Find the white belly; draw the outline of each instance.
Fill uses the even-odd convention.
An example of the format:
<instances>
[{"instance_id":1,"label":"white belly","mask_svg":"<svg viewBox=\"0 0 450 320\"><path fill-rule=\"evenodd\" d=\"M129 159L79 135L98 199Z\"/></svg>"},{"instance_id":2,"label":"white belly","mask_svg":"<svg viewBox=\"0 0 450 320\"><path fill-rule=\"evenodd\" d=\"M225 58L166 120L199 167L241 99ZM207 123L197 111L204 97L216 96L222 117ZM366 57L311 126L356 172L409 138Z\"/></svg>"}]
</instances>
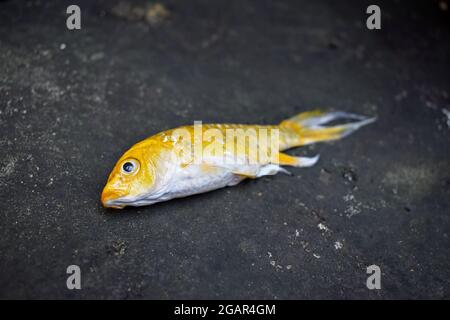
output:
<instances>
[{"instance_id":1,"label":"white belly","mask_svg":"<svg viewBox=\"0 0 450 320\"><path fill-rule=\"evenodd\" d=\"M227 169L218 167L211 170L205 170L199 165L191 165L178 171L171 180L170 184L166 190L168 191L158 200L160 201L164 201L172 199L210 191L228 186L236 185L243 180L243 177L233 174Z\"/></svg>"}]
</instances>

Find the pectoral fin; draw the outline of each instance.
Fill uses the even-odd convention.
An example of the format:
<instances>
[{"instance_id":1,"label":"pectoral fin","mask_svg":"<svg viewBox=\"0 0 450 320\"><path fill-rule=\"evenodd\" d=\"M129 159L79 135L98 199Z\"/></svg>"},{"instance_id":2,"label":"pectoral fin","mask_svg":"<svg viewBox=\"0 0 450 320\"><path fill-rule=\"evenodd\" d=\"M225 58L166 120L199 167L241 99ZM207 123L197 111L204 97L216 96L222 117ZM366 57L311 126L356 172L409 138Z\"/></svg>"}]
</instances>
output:
<instances>
[{"instance_id":1,"label":"pectoral fin","mask_svg":"<svg viewBox=\"0 0 450 320\"><path fill-rule=\"evenodd\" d=\"M241 176L244 178L248 178L253 179L257 178L257 175L255 171L253 170L246 170L236 169L238 170L233 170L232 173L236 175Z\"/></svg>"},{"instance_id":2,"label":"pectoral fin","mask_svg":"<svg viewBox=\"0 0 450 320\"><path fill-rule=\"evenodd\" d=\"M245 166L241 168L233 169L232 172L233 174L253 179L263 176L270 175L274 175L281 171L289 175L292 174L281 166L305 167L309 167L314 165L319 159L319 155L312 157L296 157L288 155L283 153L278 153L278 161L276 162L263 165Z\"/></svg>"},{"instance_id":3,"label":"pectoral fin","mask_svg":"<svg viewBox=\"0 0 450 320\"><path fill-rule=\"evenodd\" d=\"M319 157L319 155L317 155L313 157L296 157L288 155L283 153L279 153L278 156L278 164L287 166L302 167L309 167L314 165L318 161Z\"/></svg>"},{"instance_id":4,"label":"pectoral fin","mask_svg":"<svg viewBox=\"0 0 450 320\"><path fill-rule=\"evenodd\" d=\"M280 172L287 173L285 174L291 175L291 173L277 164L265 164L267 165L246 168L246 169L233 170L232 173L247 178L253 179L269 175L274 175Z\"/></svg>"}]
</instances>

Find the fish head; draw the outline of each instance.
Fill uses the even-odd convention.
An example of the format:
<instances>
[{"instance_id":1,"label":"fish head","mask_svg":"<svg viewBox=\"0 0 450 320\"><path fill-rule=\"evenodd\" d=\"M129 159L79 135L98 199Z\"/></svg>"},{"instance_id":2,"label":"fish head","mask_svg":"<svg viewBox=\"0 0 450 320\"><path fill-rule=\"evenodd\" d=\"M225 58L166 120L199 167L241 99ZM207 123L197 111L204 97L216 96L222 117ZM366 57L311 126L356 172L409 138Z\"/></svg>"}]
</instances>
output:
<instances>
[{"instance_id":1,"label":"fish head","mask_svg":"<svg viewBox=\"0 0 450 320\"><path fill-rule=\"evenodd\" d=\"M152 189L155 184L155 171L154 158L153 154L148 148L137 145L126 152L117 162L109 176L108 180L103 190L101 197L102 205L107 208L121 209L128 205L136 205L146 197Z\"/></svg>"}]
</instances>

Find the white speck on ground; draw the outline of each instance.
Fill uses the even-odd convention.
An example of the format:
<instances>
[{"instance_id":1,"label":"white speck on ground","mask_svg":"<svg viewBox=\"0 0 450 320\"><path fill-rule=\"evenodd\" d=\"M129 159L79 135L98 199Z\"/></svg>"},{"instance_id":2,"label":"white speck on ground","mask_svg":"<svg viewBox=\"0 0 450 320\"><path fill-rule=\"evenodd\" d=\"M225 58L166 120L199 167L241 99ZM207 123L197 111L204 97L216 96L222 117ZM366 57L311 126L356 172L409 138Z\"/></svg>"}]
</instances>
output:
<instances>
[{"instance_id":1,"label":"white speck on ground","mask_svg":"<svg viewBox=\"0 0 450 320\"><path fill-rule=\"evenodd\" d=\"M269 259L270 259L269 261L270 265L276 269L276 270L281 269L283 269L283 266L277 263L278 262L274 259L273 258L272 260L273 256L271 252L268 252Z\"/></svg>"},{"instance_id":2,"label":"white speck on ground","mask_svg":"<svg viewBox=\"0 0 450 320\"><path fill-rule=\"evenodd\" d=\"M97 61L102 59L106 56L105 55L103 52L97 52L95 53L90 56L90 60L93 61Z\"/></svg>"},{"instance_id":3,"label":"white speck on ground","mask_svg":"<svg viewBox=\"0 0 450 320\"><path fill-rule=\"evenodd\" d=\"M343 197L343 200L346 202L350 202L345 211L346 216L349 218L362 212L362 208L365 207L362 202L360 202L356 200L354 195L350 193L349 193Z\"/></svg>"},{"instance_id":4,"label":"white speck on ground","mask_svg":"<svg viewBox=\"0 0 450 320\"><path fill-rule=\"evenodd\" d=\"M353 216L358 214L361 213L361 209L360 209L359 205L353 206L355 205L351 205L347 207L345 211L347 217L350 218Z\"/></svg>"},{"instance_id":5,"label":"white speck on ground","mask_svg":"<svg viewBox=\"0 0 450 320\"><path fill-rule=\"evenodd\" d=\"M17 159L13 157L9 157L6 161L5 165L0 169L0 177L6 177L12 174L14 171L17 161Z\"/></svg>"},{"instance_id":6,"label":"white speck on ground","mask_svg":"<svg viewBox=\"0 0 450 320\"><path fill-rule=\"evenodd\" d=\"M444 108L443 107L442 111L447 118L447 119L446 123L449 128L450 128L450 111Z\"/></svg>"},{"instance_id":7,"label":"white speck on ground","mask_svg":"<svg viewBox=\"0 0 450 320\"><path fill-rule=\"evenodd\" d=\"M329 228L325 225L322 223L320 223L317 225L320 230L327 232L329 231Z\"/></svg>"},{"instance_id":8,"label":"white speck on ground","mask_svg":"<svg viewBox=\"0 0 450 320\"><path fill-rule=\"evenodd\" d=\"M354 195L349 193L350 194L345 195L343 198L344 201L348 202L354 200Z\"/></svg>"},{"instance_id":9,"label":"white speck on ground","mask_svg":"<svg viewBox=\"0 0 450 320\"><path fill-rule=\"evenodd\" d=\"M334 246L336 250L339 250L343 248L343 244L339 241L336 241L334 244Z\"/></svg>"},{"instance_id":10,"label":"white speck on ground","mask_svg":"<svg viewBox=\"0 0 450 320\"><path fill-rule=\"evenodd\" d=\"M319 254L313 253L313 256L318 259L320 259L321 256Z\"/></svg>"}]
</instances>

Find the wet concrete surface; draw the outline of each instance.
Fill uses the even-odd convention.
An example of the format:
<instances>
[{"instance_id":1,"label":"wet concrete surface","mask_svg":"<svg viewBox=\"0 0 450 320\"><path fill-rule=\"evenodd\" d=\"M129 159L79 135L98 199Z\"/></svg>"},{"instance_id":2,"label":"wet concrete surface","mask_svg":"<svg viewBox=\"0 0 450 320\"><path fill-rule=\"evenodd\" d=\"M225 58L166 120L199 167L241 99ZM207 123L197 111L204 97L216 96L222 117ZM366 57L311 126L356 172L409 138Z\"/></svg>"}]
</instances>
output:
<instances>
[{"instance_id":1,"label":"wet concrete surface","mask_svg":"<svg viewBox=\"0 0 450 320\"><path fill-rule=\"evenodd\" d=\"M148 298L157 299L196 298L331 299L450 298L450 244L450 129L445 110L450 110L450 31L448 1L378 1L382 11L382 30L370 31L365 27L367 1L183 1L173 0L162 3L167 11L153 20L145 18L148 2L90 1L76 1L82 12L82 30L66 30L66 9L73 1L0 1L0 298ZM322 155L318 165L307 169L291 169L293 176L281 175L244 182L237 186L152 206L115 211L102 208L98 198L114 162L132 144L152 134L193 121L274 124L297 113L318 107L378 116L378 121L344 140L292 150L292 155ZM66 267L79 264L82 272L82 290L66 289ZM375 263L382 269L381 290L366 289L366 267Z\"/></svg>"}]
</instances>

